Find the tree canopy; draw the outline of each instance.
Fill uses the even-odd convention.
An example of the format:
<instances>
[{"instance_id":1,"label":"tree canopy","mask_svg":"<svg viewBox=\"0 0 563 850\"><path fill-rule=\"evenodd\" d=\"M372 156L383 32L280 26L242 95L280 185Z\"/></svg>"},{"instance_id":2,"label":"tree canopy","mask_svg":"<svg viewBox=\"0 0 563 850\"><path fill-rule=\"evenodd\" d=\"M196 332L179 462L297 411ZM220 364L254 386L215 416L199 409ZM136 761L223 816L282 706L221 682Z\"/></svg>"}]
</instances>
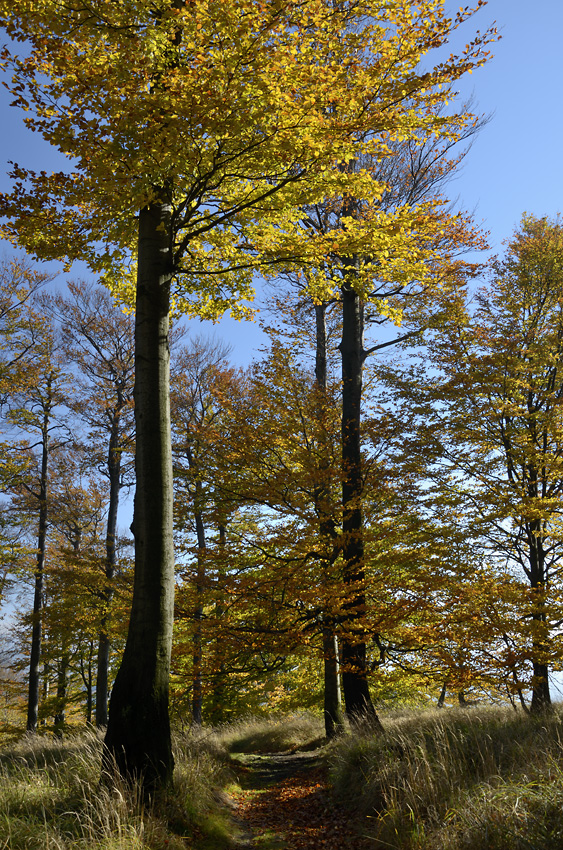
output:
<instances>
[{"instance_id":1,"label":"tree canopy","mask_svg":"<svg viewBox=\"0 0 563 850\"><path fill-rule=\"evenodd\" d=\"M229 307L239 316L252 296L253 272L279 266L311 267L308 289L320 301L337 288L364 298L375 280L426 283L441 278L440 234L455 234L459 218L446 212L440 199L386 209L378 204L387 184L361 163L393 157L395 141L419 141L433 134L445 140L463 136L476 119L463 108L446 110L456 80L484 62L493 31L477 34L460 54L441 58L452 33L484 3L448 16L443 0L332 3L325 0L264 4L258 0L194 3L172 0L59 5L55 0L25 0L16 7L1 0L0 19L12 41L1 52L14 104L29 112L26 122L67 157L68 170L49 174L13 165L13 190L0 196L4 235L43 259L86 260L114 291L136 306L135 412L136 420L135 580L132 612L124 658L112 692L106 747L123 773L141 774L149 794L171 778L173 766L168 715L168 684L172 635L174 576L169 386L169 321L172 310L214 319ZM315 232L301 226L304 206L347 199L335 225ZM360 546L345 573L348 584L362 575ZM336 273L325 273L330 255L347 258ZM361 654L359 642L347 650L352 668ZM354 536L355 509L350 502L348 538ZM353 701L357 709L370 702L366 692ZM392 303L381 301L383 313L394 315ZM353 607L359 610L364 598L361 590ZM136 288L131 287L131 272L136 268ZM432 50L442 51L432 65Z\"/></svg>"}]
</instances>

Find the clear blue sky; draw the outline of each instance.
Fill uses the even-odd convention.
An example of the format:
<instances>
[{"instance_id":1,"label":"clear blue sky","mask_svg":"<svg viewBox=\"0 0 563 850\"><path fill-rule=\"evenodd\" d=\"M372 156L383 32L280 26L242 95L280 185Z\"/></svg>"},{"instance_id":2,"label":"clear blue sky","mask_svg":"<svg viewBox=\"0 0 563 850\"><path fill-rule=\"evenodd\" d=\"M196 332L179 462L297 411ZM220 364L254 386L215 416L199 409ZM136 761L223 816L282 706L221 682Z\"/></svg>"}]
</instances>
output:
<instances>
[{"instance_id":1,"label":"clear blue sky","mask_svg":"<svg viewBox=\"0 0 563 850\"><path fill-rule=\"evenodd\" d=\"M563 63L561 45L563 30L563 0L489 0L488 4L474 19L481 29L492 20L496 20L502 38L492 49L495 55L488 64L470 77L471 85L479 112L493 114L490 123L483 129L468 156L462 173L452 186L467 210L475 208L476 218L490 233L491 245L495 251L500 250L502 241L510 235L524 211L539 215L553 216L563 209L562 163L563 109Z\"/></svg>"},{"instance_id":2,"label":"clear blue sky","mask_svg":"<svg viewBox=\"0 0 563 850\"><path fill-rule=\"evenodd\" d=\"M486 66L471 76L463 86L463 95L474 93L476 110L493 116L475 142L458 177L451 185L451 196L458 197L461 208L475 212L475 220L490 232L490 244L494 251L502 251L502 241L510 235L524 211L539 215L553 216L563 209L562 163L563 113L563 64L561 49L563 30L563 0L489 0L488 5L463 27L462 36L467 41L475 27L484 30L495 20L503 37L493 48L494 56ZM9 96L2 90L0 99L3 132L0 136L0 191L8 188L5 163L10 160L41 169L52 170L60 165L57 155L35 134L30 133L23 127L20 111L8 108ZM246 363L261 338L258 328L225 320L216 331L231 338L235 346L235 358ZM447 1L454 10L461 4Z\"/></svg>"}]
</instances>

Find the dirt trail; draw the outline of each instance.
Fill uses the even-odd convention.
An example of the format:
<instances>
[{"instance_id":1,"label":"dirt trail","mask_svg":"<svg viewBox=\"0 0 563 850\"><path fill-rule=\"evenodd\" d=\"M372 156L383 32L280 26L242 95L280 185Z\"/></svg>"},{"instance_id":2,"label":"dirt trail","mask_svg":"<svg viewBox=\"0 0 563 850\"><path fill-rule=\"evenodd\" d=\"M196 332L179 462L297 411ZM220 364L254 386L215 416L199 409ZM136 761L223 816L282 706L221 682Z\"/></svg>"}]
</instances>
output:
<instances>
[{"instance_id":1,"label":"dirt trail","mask_svg":"<svg viewBox=\"0 0 563 850\"><path fill-rule=\"evenodd\" d=\"M359 833L349 814L332 801L325 765L319 753L299 753L236 755L233 766L238 776L241 791L233 795L241 836L238 847L256 850L374 850L374 841Z\"/></svg>"}]
</instances>

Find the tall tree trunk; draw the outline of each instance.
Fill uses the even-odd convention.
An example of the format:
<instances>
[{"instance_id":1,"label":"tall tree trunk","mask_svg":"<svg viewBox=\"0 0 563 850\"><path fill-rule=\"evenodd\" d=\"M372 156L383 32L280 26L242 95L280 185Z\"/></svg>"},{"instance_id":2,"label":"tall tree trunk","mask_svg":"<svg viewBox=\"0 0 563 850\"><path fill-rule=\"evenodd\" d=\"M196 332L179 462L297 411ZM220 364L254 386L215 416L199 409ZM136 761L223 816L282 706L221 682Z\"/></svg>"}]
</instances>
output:
<instances>
[{"instance_id":1,"label":"tall tree trunk","mask_svg":"<svg viewBox=\"0 0 563 850\"><path fill-rule=\"evenodd\" d=\"M110 642L108 631L109 615L109 607L113 594L113 582L116 559L116 541L121 471L121 454L119 446L119 421L120 411L118 408L114 414L110 436L108 455L108 470L110 485L106 539L105 581L101 600L103 607L98 642L96 686L96 727L107 727L108 717L108 697Z\"/></svg>"},{"instance_id":2,"label":"tall tree trunk","mask_svg":"<svg viewBox=\"0 0 563 850\"><path fill-rule=\"evenodd\" d=\"M438 700L437 704L437 708L439 709L443 708L447 692L447 678L443 684Z\"/></svg>"},{"instance_id":3,"label":"tall tree trunk","mask_svg":"<svg viewBox=\"0 0 563 850\"><path fill-rule=\"evenodd\" d=\"M45 566L48 512L48 478L50 405L44 409L42 428L42 455L39 488L39 514L36 565L35 574L32 631L29 673L27 719L27 731L36 732L38 720L39 696L39 667L41 655L44 570Z\"/></svg>"},{"instance_id":4,"label":"tall tree trunk","mask_svg":"<svg viewBox=\"0 0 563 850\"><path fill-rule=\"evenodd\" d=\"M334 632L334 626L328 626L323 629L324 680L324 702L323 711L326 737L330 739L334 737L342 731L342 722L341 718L342 708L339 674L339 646L337 636Z\"/></svg>"},{"instance_id":5,"label":"tall tree trunk","mask_svg":"<svg viewBox=\"0 0 563 850\"><path fill-rule=\"evenodd\" d=\"M528 524L527 530L530 559L530 582L532 590L532 663L533 667L532 696L530 707L530 714L540 714L549 710L551 706L551 700L549 684L549 667L547 662L548 646L549 640L545 601L546 569L541 524L541 520L536 520Z\"/></svg>"},{"instance_id":6,"label":"tall tree trunk","mask_svg":"<svg viewBox=\"0 0 563 850\"><path fill-rule=\"evenodd\" d=\"M121 774L141 776L145 795L149 796L172 779L174 763L172 752L169 713L169 682L174 598L173 501L169 384L169 320L172 262L170 241L171 225L171 204L156 202L140 211L135 338L136 491L133 526L135 542L135 571L132 610L124 656L112 690L105 743L106 751L114 757Z\"/></svg>"},{"instance_id":7,"label":"tall tree trunk","mask_svg":"<svg viewBox=\"0 0 563 850\"><path fill-rule=\"evenodd\" d=\"M202 725L203 696L202 685L202 651L203 647L202 634L203 605L205 576L205 563L206 547L205 530L201 511L198 507L201 497L201 483L196 480L195 511L195 519L198 550L197 554L196 601L194 612L193 652L192 657L193 664L192 675L192 712L193 722L198 725Z\"/></svg>"},{"instance_id":8,"label":"tall tree trunk","mask_svg":"<svg viewBox=\"0 0 563 850\"><path fill-rule=\"evenodd\" d=\"M91 725L93 704L93 676L92 663L94 648L94 641L89 641L88 661L86 670L84 670L83 662L81 666L81 672L86 691L86 704L85 717L87 726Z\"/></svg>"},{"instance_id":9,"label":"tall tree trunk","mask_svg":"<svg viewBox=\"0 0 563 850\"><path fill-rule=\"evenodd\" d=\"M57 688L56 697L57 711L53 718L54 724L54 732L57 737L62 737L66 717L67 681L67 675L70 659L68 651L65 651L62 656L57 667Z\"/></svg>"},{"instance_id":10,"label":"tall tree trunk","mask_svg":"<svg viewBox=\"0 0 563 850\"><path fill-rule=\"evenodd\" d=\"M214 725L221 723L225 720L225 686L226 674L224 660L224 654L221 637L217 627L214 649L214 673L212 706L209 720ZM215 618L218 625L220 623L225 611L224 600L221 595L223 589L225 585L225 557L226 535L226 521L222 520L219 524L219 554L217 572L217 593L215 607Z\"/></svg>"},{"instance_id":11,"label":"tall tree trunk","mask_svg":"<svg viewBox=\"0 0 563 850\"><path fill-rule=\"evenodd\" d=\"M45 663L43 664L42 679L42 694L43 702L46 703L49 698L50 690L50 685L49 676L51 672L50 667ZM44 716L41 723L43 727L47 727L47 720Z\"/></svg>"},{"instance_id":12,"label":"tall tree trunk","mask_svg":"<svg viewBox=\"0 0 563 850\"><path fill-rule=\"evenodd\" d=\"M335 528L334 517L331 510L329 488L326 478L330 465L327 448L326 433L326 413L328 378L327 373L327 341L326 318L327 303L315 304L316 334L315 373L316 389L318 396L317 416L321 445L319 471L321 479L315 493L316 508L319 519L319 531L322 550L328 552L334 551ZM323 630L324 688L324 710L325 732L327 738L333 738L341 729L341 696L339 674L339 657L338 640L332 620L326 609L323 613L325 623ZM329 583L329 575L335 559L327 555L321 566L325 588Z\"/></svg>"},{"instance_id":13,"label":"tall tree trunk","mask_svg":"<svg viewBox=\"0 0 563 850\"><path fill-rule=\"evenodd\" d=\"M343 328L340 347L342 366L342 455L343 479L342 483L343 529L343 578L347 594L341 651L342 678L346 712L350 719L355 720L367 717L377 728L381 726L370 697L368 685L364 618L366 609L363 524L362 511L362 470L360 429L363 367L365 356L363 345L363 304L351 284L342 287Z\"/></svg>"}]
</instances>

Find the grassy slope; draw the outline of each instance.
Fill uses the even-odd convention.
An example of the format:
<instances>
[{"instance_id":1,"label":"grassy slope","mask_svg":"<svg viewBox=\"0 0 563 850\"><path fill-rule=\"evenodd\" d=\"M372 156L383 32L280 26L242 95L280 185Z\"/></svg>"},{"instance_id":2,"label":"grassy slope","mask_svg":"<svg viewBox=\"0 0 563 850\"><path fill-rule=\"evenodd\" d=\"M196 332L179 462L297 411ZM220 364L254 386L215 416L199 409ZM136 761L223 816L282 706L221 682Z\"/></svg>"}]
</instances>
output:
<instances>
[{"instance_id":1,"label":"grassy slope","mask_svg":"<svg viewBox=\"0 0 563 850\"><path fill-rule=\"evenodd\" d=\"M336 797L357 814L357 828L374 839L373 846L412 850L563 850L563 708L540 720L510 711L478 708L467 712L448 710L384 718L386 731L381 737L358 728L327 748ZM161 801L157 811L144 811L132 789L99 785L100 740L92 733L60 742L42 738L11 744L0 751L0 846L16 850L176 850L216 850L230 846L233 839L232 824L219 790L230 780L225 764L226 752L276 752L309 748L321 735L320 722L305 715L270 722L247 720L216 730L177 738L175 790Z\"/></svg>"},{"instance_id":2,"label":"grassy slope","mask_svg":"<svg viewBox=\"0 0 563 850\"><path fill-rule=\"evenodd\" d=\"M86 733L58 741L42 737L23 739L0 752L0 846L16 850L134 850L142 848L177 850L194 847L205 847L204 833L216 831L220 820L215 788L222 784L224 768L216 754L205 745L185 736L176 742L177 767L174 791L163 798L154 810L148 811L142 806L135 788L129 788L119 783L100 783L101 741L94 733Z\"/></svg>"},{"instance_id":3,"label":"grassy slope","mask_svg":"<svg viewBox=\"0 0 563 850\"><path fill-rule=\"evenodd\" d=\"M366 818L367 829L377 845L413 850L563 850L563 709L557 709L548 717L536 719L508 710L474 708L470 711L436 711L386 719L384 736L375 736L365 729L344 738L333 748L331 775L337 798L356 808L359 818Z\"/></svg>"},{"instance_id":4,"label":"grassy slope","mask_svg":"<svg viewBox=\"0 0 563 850\"><path fill-rule=\"evenodd\" d=\"M215 730L203 730L177 736L174 743L176 764L174 789L163 797L151 812L144 809L135 788L100 782L101 739L93 732L66 737L63 741L44 736L24 737L17 742L10 742L0 749L0 850L142 850L187 850L217 850L230 847L236 840L236 827L222 790L233 778L228 769L228 751L281 751L298 748L323 734L320 721L300 715L273 721L242 720Z\"/></svg>"}]
</instances>

